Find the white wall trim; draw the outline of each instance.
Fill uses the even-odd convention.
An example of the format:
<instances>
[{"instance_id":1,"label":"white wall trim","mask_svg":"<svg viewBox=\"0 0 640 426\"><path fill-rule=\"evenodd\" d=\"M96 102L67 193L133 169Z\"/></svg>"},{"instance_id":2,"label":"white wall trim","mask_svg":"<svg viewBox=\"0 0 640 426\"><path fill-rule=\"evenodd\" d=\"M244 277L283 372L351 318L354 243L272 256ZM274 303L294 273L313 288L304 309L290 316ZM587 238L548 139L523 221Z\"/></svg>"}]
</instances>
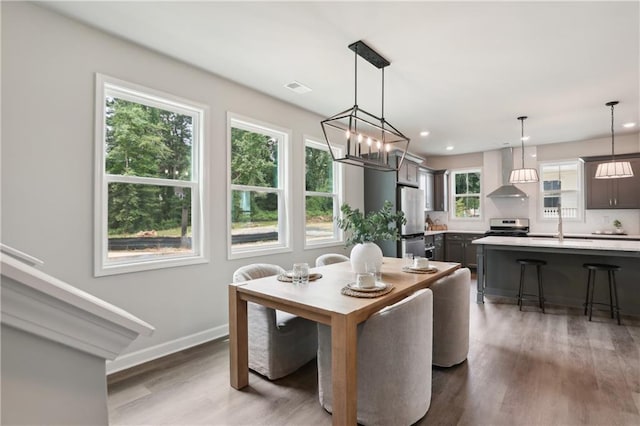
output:
<instances>
[{"instance_id":1,"label":"white wall trim","mask_svg":"<svg viewBox=\"0 0 640 426\"><path fill-rule=\"evenodd\" d=\"M228 336L229 332L228 323L220 326L212 328L193 334L176 339L134 352L123 355L112 361L107 361L106 366L106 371L107 375L139 365L171 354L213 340Z\"/></svg>"}]
</instances>

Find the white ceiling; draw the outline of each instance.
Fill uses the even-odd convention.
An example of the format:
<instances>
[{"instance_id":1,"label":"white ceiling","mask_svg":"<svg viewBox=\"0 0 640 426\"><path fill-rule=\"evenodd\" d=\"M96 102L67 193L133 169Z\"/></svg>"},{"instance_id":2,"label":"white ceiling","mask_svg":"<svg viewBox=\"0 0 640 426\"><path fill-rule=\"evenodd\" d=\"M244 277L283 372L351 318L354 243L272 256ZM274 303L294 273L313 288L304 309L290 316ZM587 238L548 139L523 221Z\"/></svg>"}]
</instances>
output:
<instances>
[{"instance_id":1,"label":"white ceiling","mask_svg":"<svg viewBox=\"0 0 640 426\"><path fill-rule=\"evenodd\" d=\"M412 139L410 151L422 155L457 154L520 145L520 115L529 115L524 127L532 145L605 137L610 134L610 110L604 104L610 100L621 101L615 112L616 133L638 132L621 128L624 122L639 122L640 7L638 2L472 2L78 2L44 3L48 7L109 32L327 117L348 108L354 104L354 53L346 47L354 41L363 40L392 63L385 70L385 118ZM360 58L358 65L358 106L379 116L381 99L381 72ZM283 86L295 80L314 89L307 94L296 94ZM423 129L431 132L427 138L418 136ZM455 146L453 151L444 151L447 145Z\"/></svg>"}]
</instances>

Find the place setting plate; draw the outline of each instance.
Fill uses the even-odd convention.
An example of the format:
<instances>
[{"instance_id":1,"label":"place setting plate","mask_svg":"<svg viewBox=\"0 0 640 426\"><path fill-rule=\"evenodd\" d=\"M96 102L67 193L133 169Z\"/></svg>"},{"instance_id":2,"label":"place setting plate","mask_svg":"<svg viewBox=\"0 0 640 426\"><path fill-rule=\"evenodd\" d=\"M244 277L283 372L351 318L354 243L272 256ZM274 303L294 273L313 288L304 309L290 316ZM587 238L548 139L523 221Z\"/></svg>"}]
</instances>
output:
<instances>
[{"instance_id":1,"label":"place setting plate","mask_svg":"<svg viewBox=\"0 0 640 426\"><path fill-rule=\"evenodd\" d=\"M403 273L404 272L422 274L429 274L433 273L438 272L438 268L434 267L436 266L420 267L406 266L402 268Z\"/></svg>"},{"instance_id":2,"label":"place setting plate","mask_svg":"<svg viewBox=\"0 0 640 426\"><path fill-rule=\"evenodd\" d=\"M341 294L354 297L367 298L373 298L381 296L386 294L392 291L394 287L392 284L383 282L377 281L373 287L369 288L363 288L358 286L356 282L351 282L344 286L341 290Z\"/></svg>"},{"instance_id":3,"label":"place setting plate","mask_svg":"<svg viewBox=\"0 0 640 426\"><path fill-rule=\"evenodd\" d=\"M278 275L277 279L280 281L285 282L293 282L293 271L288 271L284 273L279 275ZM314 281L319 279L322 278L322 274L318 273L309 273L309 281Z\"/></svg>"}]
</instances>

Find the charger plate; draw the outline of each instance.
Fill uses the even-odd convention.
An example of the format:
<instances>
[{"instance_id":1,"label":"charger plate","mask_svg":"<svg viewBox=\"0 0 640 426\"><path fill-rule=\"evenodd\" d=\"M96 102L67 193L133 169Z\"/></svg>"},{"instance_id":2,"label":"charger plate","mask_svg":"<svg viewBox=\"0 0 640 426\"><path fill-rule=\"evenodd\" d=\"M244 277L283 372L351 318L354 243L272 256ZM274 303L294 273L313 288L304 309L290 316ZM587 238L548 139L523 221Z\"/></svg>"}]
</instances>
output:
<instances>
[{"instance_id":1,"label":"charger plate","mask_svg":"<svg viewBox=\"0 0 640 426\"><path fill-rule=\"evenodd\" d=\"M348 286L344 286L341 290L341 294L348 296L354 297L365 298L373 298L381 296L386 294L390 292L394 289L393 285L389 283L385 283L386 287L378 291L366 291L368 292L358 291L353 289Z\"/></svg>"},{"instance_id":2,"label":"charger plate","mask_svg":"<svg viewBox=\"0 0 640 426\"><path fill-rule=\"evenodd\" d=\"M434 267L435 266L431 266L427 268L402 267L402 271L404 272L420 274L430 274L434 273L438 271L438 268Z\"/></svg>"},{"instance_id":3,"label":"charger plate","mask_svg":"<svg viewBox=\"0 0 640 426\"><path fill-rule=\"evenodd\" d=\"M277 279L280 281L285 282L293 282L293 278L291 270L282 274L278 275ZM309 276L309 281L314 281L319 279L322 278L322 274L318 273L310 273Z\"/></svg>"}]
</instances>

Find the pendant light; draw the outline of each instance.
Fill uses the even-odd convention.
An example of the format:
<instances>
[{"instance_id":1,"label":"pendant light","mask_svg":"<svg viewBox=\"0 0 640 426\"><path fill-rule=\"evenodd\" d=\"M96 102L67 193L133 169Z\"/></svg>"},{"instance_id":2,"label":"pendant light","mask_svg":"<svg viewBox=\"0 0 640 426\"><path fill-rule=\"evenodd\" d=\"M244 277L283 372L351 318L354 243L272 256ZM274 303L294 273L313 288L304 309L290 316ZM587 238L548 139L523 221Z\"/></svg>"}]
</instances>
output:
<instances>
[{"instance_id":1,"label":"pendant light","mask_svg":"<svg viewBox=\"0 0 640 426\"><path fill-rule=\"evenodd\" d=\"M539 181L537 170L532 168L524 168L524 121L529 117L525 116L521 116L516 119L521 120L521 137L522 159L522 168L512 170L510 176L509 182L512 184L519 183L534 183Z\"/></svg>"},{"instance_id":2,"label":"pendant light","mask_svg":"<svg viewBox=\"0 0 640 426\"><path fill-rule=\"evenodd\" d=\"M355 54L355 87L354 106L324 120L321 123L324 135L334 161L384 171L395 171L399 169L407 154L409 139L384 119L384 68L391 63L384 58L362 41L357 41L348 46ZM357 103L358 76L357 71L358 56L364 58L371 64L382 71L382 111L380 118L360 108Z\"/></svg>"},{"instance_id":3,"label":"pendant light","mask_svg":"<svg viewBox=\"0 0 640 426\"><path fill-rule=\"evenodd\" d=\"M601 179L622 178L633 177L634 175L629 161L615 161L614 146L614 106L618 104L618 101L611 101L604 105L611 107L611 160L612 161L598 164L595 176L596 179Z\"/></svg>"}]
</instances>

